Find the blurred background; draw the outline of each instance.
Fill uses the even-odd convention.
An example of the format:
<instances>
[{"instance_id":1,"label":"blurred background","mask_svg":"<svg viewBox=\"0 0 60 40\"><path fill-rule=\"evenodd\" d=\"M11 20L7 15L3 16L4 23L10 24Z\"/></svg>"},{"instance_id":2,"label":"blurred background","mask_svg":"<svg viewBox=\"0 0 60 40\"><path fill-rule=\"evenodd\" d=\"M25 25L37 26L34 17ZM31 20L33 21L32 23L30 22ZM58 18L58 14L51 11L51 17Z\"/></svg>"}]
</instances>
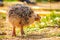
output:
<instances>
[{"instance_id":1,"label":"blurred background","mask_svg":"<svg viewBox=\"0 0 60 40\"><path fill-rule=\"evenodd\" d=\"M9 7L15 4L23 4L27 5L33 9L31 10L35 11L33 12L40 15L41 17L41 18L40 22L34 22L33 24L26 27L24 27L25 36L26 35L40 35L38 37L34 37L36 38L40 37L41 38L47 38L54 37L52 38L58 37L60 37L60 0L29 0L29 2L25 1L22 2L21 0L0 0L0 39L2 39L2 40L6 38L12 38L11 36L12 30L12 26L8 21L7 17L7 13L9 9ZM17 33L16 33L19 37L20 35L20 29L18 28L16 29ZM15 36L14 40L17 38ZM11 40L13 39L9 39ZM18 39L19 39L19 38L18 37ZM52 40L53 40L54 39L52 39ZM60 38L59 38L59 39L60 39Z\"/></svg>"}]
</instances>

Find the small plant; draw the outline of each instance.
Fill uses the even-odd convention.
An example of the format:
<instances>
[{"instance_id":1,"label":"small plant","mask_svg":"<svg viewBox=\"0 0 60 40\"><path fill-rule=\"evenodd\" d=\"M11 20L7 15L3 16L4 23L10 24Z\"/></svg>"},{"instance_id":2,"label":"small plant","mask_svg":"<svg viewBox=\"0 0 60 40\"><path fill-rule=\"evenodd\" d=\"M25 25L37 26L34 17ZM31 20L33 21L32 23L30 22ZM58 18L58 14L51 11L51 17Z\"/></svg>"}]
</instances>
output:
<instances>
[{"instance_id":1,"label":"small plant","mask_svg":"<svg viewBox=\"0 0 60 40\"><path fill-rule=\"evenodd\" d=\"M60 26L60 14L55 14L55 11L51 11L50 15L49 15L42 17L41 18L40 22L35 22L34 25L30 25L30 26L26 28L25 32L28 33L26 32L30 32L41 29L48 27L49 27L53 26L52 27L56 26ZM35 28L36 28L36 29L35 30Z\"/></svg>"}]
</instances>

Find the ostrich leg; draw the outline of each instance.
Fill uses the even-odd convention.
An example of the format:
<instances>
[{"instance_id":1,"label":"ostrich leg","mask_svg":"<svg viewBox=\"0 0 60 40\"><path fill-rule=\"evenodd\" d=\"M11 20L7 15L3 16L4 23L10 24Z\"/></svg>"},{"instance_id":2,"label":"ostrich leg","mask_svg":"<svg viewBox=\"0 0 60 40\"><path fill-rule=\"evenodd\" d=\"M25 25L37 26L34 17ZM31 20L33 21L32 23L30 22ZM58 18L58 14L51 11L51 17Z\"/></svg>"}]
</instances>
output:
<instances>
[{"instance_id":1,"label":"ostrich leg","mask_svg":"<svg viewBox=\"0 0 60 40\"><path fill-rule=\"evenodd\" d=\"M16 36L15 27L16 26L13 26L12 31L12 36Z\"/></svg>"},{"instance_id":2,"label":"ostrich leg","mask_svg":"<svg viewBox=\"0 0 60 40\"><path fill-rule=\"evenodd\" d=\"M21 35L23 36L25 34L23 28L23 26L21 26Z\"/></svg>"}]
</instances>

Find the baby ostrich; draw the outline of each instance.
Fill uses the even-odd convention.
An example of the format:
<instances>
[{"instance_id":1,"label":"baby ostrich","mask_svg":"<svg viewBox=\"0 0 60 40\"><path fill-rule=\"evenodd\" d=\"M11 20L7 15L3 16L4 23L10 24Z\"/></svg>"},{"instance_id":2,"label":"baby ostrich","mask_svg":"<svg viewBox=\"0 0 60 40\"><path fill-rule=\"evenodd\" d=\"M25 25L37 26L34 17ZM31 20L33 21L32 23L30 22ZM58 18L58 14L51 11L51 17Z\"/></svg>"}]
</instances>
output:
<instances>
[{"instance_id":1,"label":"baby ostrich","mask_svg":"<svg viewBox=\"0 0 60 40\"><path fill-rule=\"evenodd\" d=\"M16 36L15 29L17 27L19 27L21 30L21 35L23 35L24 34L23 27L31 24L35 21L39 21L40 20L40 16L38 14L34 14L33 10L29 7L25 5L19 4L17 4L13 6L9 9L8 13L8 17L9 21L13 26L12 30L13 28L12 32L12 36Z\"/></svg>"}]
</instances>

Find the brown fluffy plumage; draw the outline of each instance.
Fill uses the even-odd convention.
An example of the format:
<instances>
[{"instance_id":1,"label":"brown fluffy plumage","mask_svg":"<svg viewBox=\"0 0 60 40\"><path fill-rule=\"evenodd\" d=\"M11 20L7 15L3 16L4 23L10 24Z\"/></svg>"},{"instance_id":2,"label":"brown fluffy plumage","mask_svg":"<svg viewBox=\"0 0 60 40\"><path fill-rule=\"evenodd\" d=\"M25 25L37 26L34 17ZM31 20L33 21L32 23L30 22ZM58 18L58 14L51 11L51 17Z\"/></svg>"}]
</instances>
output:
<instances>
[{"instance_id":1,"label":"brown fluffy plumage","mask_svg":"<svg viewBox=\"0 0 60 40\"><path fill-rule=\"evenodd\" d=\"M34 21L39 20L40 20L40 19L39 15L35 15L33 11L30 7L20 4L17 4L13 6L9 9L8 16L10 22L13 26L13 35L12 33L13 36L16 35L15 32L15 28L16 26L21 27L21 34L23 35L24 34L23 27L24 26L26 26L33 23Z\"/></svg>"}]
</instances>

